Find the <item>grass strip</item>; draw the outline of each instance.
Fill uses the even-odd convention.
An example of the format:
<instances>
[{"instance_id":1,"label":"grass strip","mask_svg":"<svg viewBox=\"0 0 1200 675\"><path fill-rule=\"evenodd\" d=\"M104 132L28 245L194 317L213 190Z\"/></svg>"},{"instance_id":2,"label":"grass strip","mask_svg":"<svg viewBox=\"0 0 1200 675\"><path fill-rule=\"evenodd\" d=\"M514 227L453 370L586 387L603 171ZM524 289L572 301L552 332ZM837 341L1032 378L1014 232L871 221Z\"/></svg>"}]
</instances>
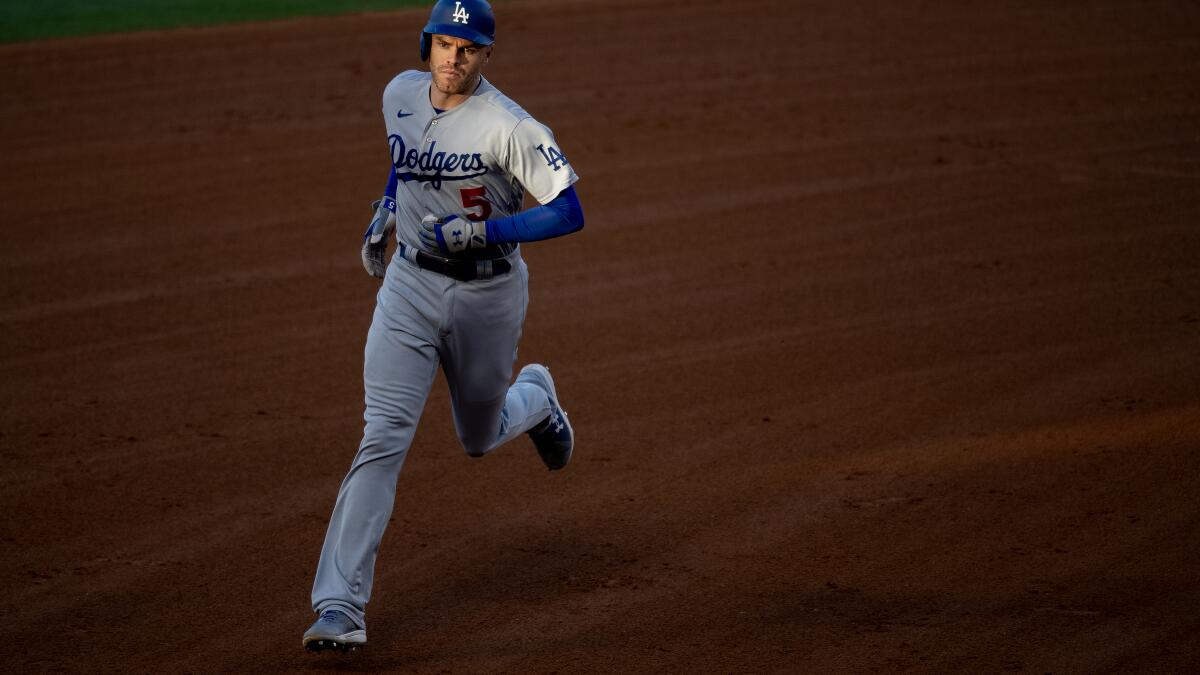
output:
<instances>
[{"instance_id":1,"label":"grass strip","mask_svg":"<svg viewBox=\"0 0 1200 675\"><path fill-rule=\"evenodd\" d=\"M153 29L260 21L301 16L321 16L393 9L431 4L429 0L0 0L0 43Z\"/></svg>"}]
</instances>

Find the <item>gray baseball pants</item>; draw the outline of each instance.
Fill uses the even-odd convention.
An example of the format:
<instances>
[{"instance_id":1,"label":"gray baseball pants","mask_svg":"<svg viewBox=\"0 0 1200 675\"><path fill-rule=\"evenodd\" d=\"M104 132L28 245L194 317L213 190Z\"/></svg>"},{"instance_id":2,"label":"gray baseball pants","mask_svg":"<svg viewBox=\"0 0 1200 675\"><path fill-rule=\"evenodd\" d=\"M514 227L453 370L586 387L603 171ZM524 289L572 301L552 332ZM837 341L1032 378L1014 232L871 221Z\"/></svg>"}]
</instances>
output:
<instances>
[{"instance_id":1,"label":"gray baseball pants","mask_svg":"<svg viewBox=\"0 0 1200 675\"><path fill-rule=\"evenodd\" d=\"M457 435L468 455L481 456L534 427L550 414L549 394L532 383L509 384L528 301L528 272L518 250L509 257L514 269L493 279L462 282L419 268L399 255L394 255L378 294L373 320L367 338L364 361L365 425L362 441L338 493L321 554L312 591L312 607L318 613L333 606L346 612L361 628L365 628L365 611L371 592L378 547L393 510L397 480L439 365L447 380Z\"/></svg>"}]
</instances>

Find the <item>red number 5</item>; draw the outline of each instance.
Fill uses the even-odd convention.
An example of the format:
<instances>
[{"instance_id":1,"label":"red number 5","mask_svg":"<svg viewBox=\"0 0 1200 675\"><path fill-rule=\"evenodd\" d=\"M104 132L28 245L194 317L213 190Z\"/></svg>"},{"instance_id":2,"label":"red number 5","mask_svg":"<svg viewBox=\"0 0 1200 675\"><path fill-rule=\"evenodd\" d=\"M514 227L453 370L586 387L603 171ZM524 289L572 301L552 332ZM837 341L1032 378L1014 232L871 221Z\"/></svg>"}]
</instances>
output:
<instances>
[{"instance_id":1,"label":"red number 5","mask_svg":"<svg viewBox=\"0 0 1200 675\"><path fill-rule=\"evenodd\" d=\"M491 214L492 210L492 206L488 200L484 197L485 187L476 187L474 188L464 188L460 189L460 194L462 203L465 208L469 209L479 207L479 213L471 213L467 215L468 219L475 222L479 222L486 221Z\"/></svg>"}]
</instances>

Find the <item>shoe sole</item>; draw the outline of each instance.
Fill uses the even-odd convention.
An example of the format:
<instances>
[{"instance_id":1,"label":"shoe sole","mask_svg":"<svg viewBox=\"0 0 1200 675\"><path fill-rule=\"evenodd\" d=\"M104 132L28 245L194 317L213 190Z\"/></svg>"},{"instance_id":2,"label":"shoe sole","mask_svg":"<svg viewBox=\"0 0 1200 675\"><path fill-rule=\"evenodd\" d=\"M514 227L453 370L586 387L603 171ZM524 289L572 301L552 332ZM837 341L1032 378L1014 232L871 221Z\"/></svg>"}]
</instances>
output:
<instances>
[{"instance_id":1,"label":"shoe sole","mask_svg":"<svg viewBox=\"0 0 1200 675\"><path fill-rule=\"evenodd\" d=\"M313 653L320 653L326 651L339 651L343 653L356 651L365 647L365 643L342 643L331 641L313 641L305 645L306 650Z\"/></svg>"},{"instance_id":2,"label":"shoe sole","mask_svg":"<svg viewBox=\"0 0 1200 675\"><path fill-rule=\"evenodd\" d=\"M556 389L553 379L549 372L549 369L539 364L531 364L522 369L522 373L529 371L535 372L543 382L544 387L548 389L552 403L561 412L564 423L571 438L571 449L567 454L562 464L558 469L565 468L572 458L575 444L575 435L567 413L558 400ZM549 470L558 470L552 468Z\"/></svg>"},{"instance_id":3,"label":"shoe sole","mask_svg":"<svg viewBox=\"0 0 1200 675\"><path fill-rule=\"evenodd\" d=\"M304 638L303 645L309 652L318 652L332 650L339 650L343 652L355 650L366 646L365 630L356 630L342 635L330 637L323 637L313 636Z\"/></svg>"}]
</instances>

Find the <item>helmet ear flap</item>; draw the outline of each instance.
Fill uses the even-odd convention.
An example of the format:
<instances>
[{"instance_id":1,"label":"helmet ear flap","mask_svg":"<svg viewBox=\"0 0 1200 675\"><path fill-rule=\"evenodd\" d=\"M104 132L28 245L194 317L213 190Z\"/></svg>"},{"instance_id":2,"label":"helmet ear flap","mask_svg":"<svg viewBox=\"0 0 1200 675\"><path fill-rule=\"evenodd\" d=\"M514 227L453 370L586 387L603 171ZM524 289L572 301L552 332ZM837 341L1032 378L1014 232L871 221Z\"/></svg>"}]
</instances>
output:
<instances>
[{"instance_id":1,"label":"helmet ear flap","mask_svg":"<svg viewBox=\"0 0 1200 675\"><path fill-rule=\"evenodd\" d=\"M422 62L428 61L431 50L431 45L430 34L427 32L422 32L420 40L420 54Z\"/></svg>"}]
</instances>

